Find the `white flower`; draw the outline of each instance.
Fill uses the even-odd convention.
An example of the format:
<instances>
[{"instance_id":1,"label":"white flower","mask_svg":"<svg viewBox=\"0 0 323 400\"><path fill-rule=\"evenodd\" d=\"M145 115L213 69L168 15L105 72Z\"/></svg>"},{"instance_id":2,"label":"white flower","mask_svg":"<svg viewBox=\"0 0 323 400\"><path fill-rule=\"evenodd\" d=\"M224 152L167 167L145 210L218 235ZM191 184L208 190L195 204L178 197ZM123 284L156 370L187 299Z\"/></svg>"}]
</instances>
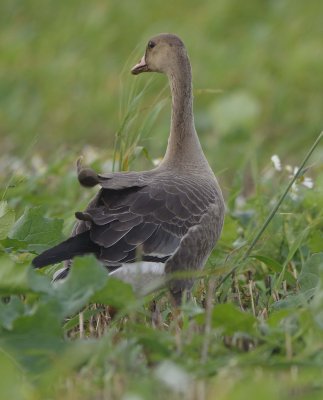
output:
<instances>
[{"instance_id":1,"label":"white flower","mask_svg":"<svg viewBox=\"0 0 323 400\"><path fill-rule=\"evenodd\" d=\"M275 154L275 155L272 156L271 159L272 162L274 167L277 171L281 171L282 169L281 161L280 160L279 156Z\"/></svg>"},{"instance_id":2,"label":"white flower","mask_svg":"<svg viewBox=\"0 0 323 400\"><path fill-rule=\"evenodd\" d=\"M293 176L294 176L298 173L299 169L298 167L294 167L293 172Z\"/></svg>"},{"instance_id":3,"label":"white flower","mask_svg":"<svg viewBox=\"0 0 323 400\"><path fill-rule=\"evenodd\" d=\"M298 177L297 182L298 184L302 184L304 186L309 189L311 189L314 187L314 183L311 177L305 177L305 175L303 173ZM289 177L292 178L298 173L299 169L298 167L294 167L293 170L293 174ZM295 186L295 190L294 191L297 189L298 191L298 188L296 188L296 182L294 182L292 189L292 191L294 186ZM289 172L291 172L290 170Z\"/></svg>"},{"instance_id":4,"label":"white flower","mask_svg":"<svg viewBox=\"0 0 323 400\"><path fill-rule=\"evenodd\" d=\"M291 188L290 192L290 196L294 201L298 200L299 196L298 195L299 189L296 182L294 182Z\"/></svg>"},{"instance_id":5,"label":"white flower","mask_svg":"<svg viewBox=\"0 0 323 400\"><path fill-rule=\"evenodd\" d=\"M286 171L291 174L293 171L293 167L290 165L286 165L285 168Z\"/></svg>"},{"instance_id":6,"label":"white flower","mask_svg":"<svg viewBox=\"0 0 323 400\"><path fill-rule=\"evenodd\" d=\"M314 183L312 179L313 178L307 177L303 177L302 181L301 182L302 185L310 189L312 189L314 187Z\"/></svg>"}]
</instances>

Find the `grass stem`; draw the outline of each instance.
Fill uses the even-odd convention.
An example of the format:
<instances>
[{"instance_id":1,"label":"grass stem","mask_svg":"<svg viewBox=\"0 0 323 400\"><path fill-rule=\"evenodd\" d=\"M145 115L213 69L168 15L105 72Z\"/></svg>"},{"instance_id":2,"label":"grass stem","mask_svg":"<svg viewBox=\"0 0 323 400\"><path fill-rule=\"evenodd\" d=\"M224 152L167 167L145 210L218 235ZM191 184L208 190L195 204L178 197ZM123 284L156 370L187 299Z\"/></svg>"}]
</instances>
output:
<instances>
[{"instance_id":1,"label":"grass stem","mask_svg":"<svg viewBox=\"0 0 323 400\"><path fill-rule=\"evenodd\" d=\"M318 145L323 136L323 130L319 135L306 155L297 171L287 186L275 205L271 211L263 224L255 236L245 252L237 263L221 280L217 286L216 291L231 275L231 274L238 270L244 263L247 260L255 246L267 228L269 224L277 212L279 208L285 199L292 186L295 182L304 172L304 168L307 162Z\"/></svg>"}]
</instances>

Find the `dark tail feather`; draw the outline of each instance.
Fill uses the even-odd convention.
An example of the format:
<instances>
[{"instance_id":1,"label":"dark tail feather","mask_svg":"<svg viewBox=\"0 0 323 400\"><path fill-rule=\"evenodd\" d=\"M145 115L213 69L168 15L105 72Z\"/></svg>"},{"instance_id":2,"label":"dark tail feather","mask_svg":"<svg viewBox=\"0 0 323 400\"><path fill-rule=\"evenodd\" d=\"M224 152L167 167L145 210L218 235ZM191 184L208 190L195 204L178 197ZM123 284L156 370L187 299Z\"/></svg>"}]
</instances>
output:
<instances>
[{"instance_id":1,"label":"dark tail feather","mask_svg":"<svg viewBox=\"0 0 323 400\"><path fill-rule=\"evenodd\" d=\"M71 259L76 256L81 255L88 253L98 253L98 245L92 242L90 238L90 234L89 230L84 232L70 238L63 242L45 251L33 259L32 264L35 268L39 268L44 267L48 265Z\"/></svg>"}]
</instances>

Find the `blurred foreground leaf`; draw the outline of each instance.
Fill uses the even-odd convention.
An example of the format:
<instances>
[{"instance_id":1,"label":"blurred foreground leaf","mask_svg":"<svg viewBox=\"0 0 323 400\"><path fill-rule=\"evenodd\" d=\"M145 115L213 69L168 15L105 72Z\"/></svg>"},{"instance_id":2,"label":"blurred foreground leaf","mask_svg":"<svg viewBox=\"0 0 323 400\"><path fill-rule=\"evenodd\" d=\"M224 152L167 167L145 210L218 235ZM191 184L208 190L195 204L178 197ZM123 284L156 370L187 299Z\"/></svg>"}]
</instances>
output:
<instances>
[{"instance_id":1,"label":"blurred foreground leaf","mask_svg":"<svg viewBox=\"0 0 323 400\"><path fill-rule=\"evenodd\" d=\"M26 306L18 296L11 296L11 298L8 298L4 301L0 301L0 327L3 327L9 330L12 329L13 323L17 317L18 317L23 314L24 314L27 309L27 307Z\"/></svg>"},{"instance_id":2,"label":"blurred foreground leaf","mask_svg":"<svg viewBox=\"0 0 323 400\"><path fill-rule=\"evenodd\" d=\"M9 256L5 255L0 258L0 295L7 295L19 293L24 293L29 290L28 280L29 266L28 264L16 264Z\"/></svg>"},{"instance_id":3,"label":"blurred foreground leaf","mask_svg":"<svg viewBox=\"0 0 323 400\"><path fill-rule=\"evenodd\" d=\"M38 306L30 308L25 314L21 315L14 320L10 328L1 328L0 345L23 365L28 370L36 372L40 372L49 367L52 360L56 358L59 353L63 350L66 345L63 339L63 333L60 321L58 317L58 311L56 305L47 303L48 304L39 304Z\"/></svg>"},{"instance_id":4,"label":"blurred foreground leaf","mask_svg":"<svg viewBox=\"0 0 323 400\"><path fill-rule=\"evenodd\" d=\"M212 324L214 328L220 329L226 334L231 335L238 332L250 334L254 334L257 321L255 317L248 312L241 311L232 304L228 303L226 304L220 304L215 307L212 313Z\"/></svg>"},{"instance_id":5,"label":"blurred foreground leaf","mask_svg":"<svg viewBox=\"0 0 323 400\"><path fill-rule=\"evenodd\" d=\"M319 283L320 274L323 270L323 253L316 253L311 256L304 265L298 279L302 293L311 289L315 289Z\"/></svg>"},{"instance_id":6,"label":"blurred foreground leaf","mask_svg":"<svg viewBox=\"0 0 323 400\"><path fill-rule=\"evenodd\" d=\"M117 279L113 278L108 278L103 288L94 294L91 300L94 302L102 304L109 305L119 308L126 308L129 304L134 303L136 299L131 286Z\"/></svg>"},{"instance_id":7,"label":"blurred foreground leaf","mask_svg":"<svg viewBox=\"0 0 323 400\"><path fill-rule=\"evenodd\" d=\"M5 201L1 201L0 204L0 240L5 239L7 236L14 222L15 218L15 213L13 209L10 209Z\"/></svg>"},{"instance_id":8,"label":"blurred foreground leaf","mask_svg":"<svg viewBox=\"0 0 323 400\"><path fill-rule=\"evenodd\" d=\"M69 316L78 311L87 304L93 295L104 286L108 278L108 273L98 262L92 255L87 257L82 257L74 259L73 267L65 280L55 282L54 296L55 300L60 304L62 316L64 317Z\"/></svg>"},{"instance_id":9,"label":"blurred foreground leaf","mask_svg":"<svg viewBox=\"0 0 323 400\"><path fill-rule=\"evenodd\" d=\"M3 399L24 400L31 399L33 390L31 384L27 381L23 370L15 361L10 354L0 351L0 378L1 398Z\"/></svg>"},{"instance_id":10,"label":"blurred foreground leaf","mask_svg":"<svg viewBox=\"0 0 323 400\"><path fill-rule=\"evenodd\" d=\"M28 250L39 252L48 247L58 242L62 237L63 220L44 217L45 211L45 207L33 207L25 210L24 214L19 218L13 227L9 235L11 239L15 239L21 241L25 241L28 245Z\"/></svg>"},{"instance_id":11,"label":"blurred foreground leaf","mask_svg":"<svg viewBox=\"0 0 323 400\"><path fill-rule=\"evenodd\" d=\"M308 303L313 297L320 283L320 276L323 270L323 253L317 253L312 255L305 263L298 278L299 287L299 292L297 293L288 294L287 297L276 302L272 306L273 309L277 309L297 307L301 306L306 307Z\"/></svg>"}]
</instances>

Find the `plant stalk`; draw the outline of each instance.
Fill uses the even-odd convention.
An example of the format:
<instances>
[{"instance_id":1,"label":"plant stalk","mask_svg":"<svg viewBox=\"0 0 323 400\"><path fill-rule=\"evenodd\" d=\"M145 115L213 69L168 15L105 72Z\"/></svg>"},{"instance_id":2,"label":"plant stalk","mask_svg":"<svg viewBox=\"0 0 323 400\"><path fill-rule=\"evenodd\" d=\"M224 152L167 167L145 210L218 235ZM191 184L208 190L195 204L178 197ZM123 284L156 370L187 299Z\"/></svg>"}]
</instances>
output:
<instances>
[{"instance_id":1,"label":"plant stalk","mask_svg":"<svg viewBox=\"0 0 323 400\"><path fill-rule=\"evenodd\" d=\"M238 262L222 279L217 286L216 290L242 265L247 259L250 255L255 246L273 218L284 200L295 181L304 173L304 167L314 151L318 145L323 136L323 130L319 135L310 149L303 160L299 168L289 183L277 202L269 214L265 221L241 258Z\"/></svg>"}]
</instances>

